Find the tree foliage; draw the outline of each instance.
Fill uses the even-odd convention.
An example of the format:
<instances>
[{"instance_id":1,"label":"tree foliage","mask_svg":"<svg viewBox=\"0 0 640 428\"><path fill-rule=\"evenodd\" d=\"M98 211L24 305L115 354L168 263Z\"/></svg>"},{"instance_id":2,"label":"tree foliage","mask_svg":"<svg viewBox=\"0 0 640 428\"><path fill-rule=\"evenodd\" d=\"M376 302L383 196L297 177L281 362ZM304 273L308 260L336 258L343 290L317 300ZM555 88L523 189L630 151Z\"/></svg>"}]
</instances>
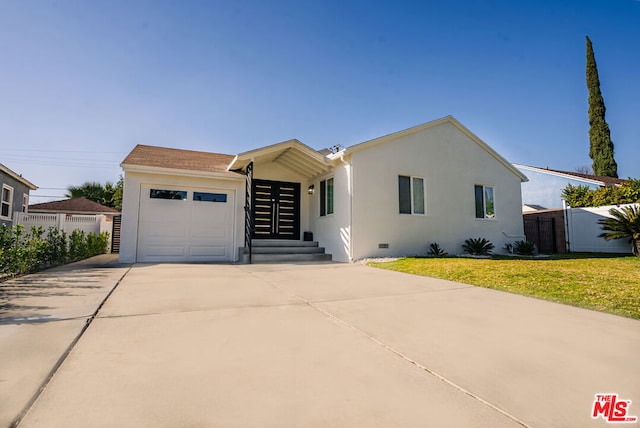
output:
<instances>
[{"instance_id":1,"label":"tree foliage","mask_svg":"<svg viewBox=\"0 0 640 428\"><path fill-rule=\"evenodd\" d=\"M589 94L588 98L589 104L589 120L590 128L589 132L590 140L590 150L589 155L593 162L592 168L595 175L601 176L618 177L617 172L617 165L614 159L614 147L610 135L610 130L605 118L606 110L603 97L600 90L600 82L592 44L587 35L586 40L587 55L586 62L586 81Z\"/></svg>"},{"instance_id":2,"label":"tree foliage","mask_svg":"<svg viewBox=\"0 0 640 428\"><path fill-rule=\"evenodd\" d=\"M566 201L568 205L574 208L583 207L593 207L634 203L640 203L640 179L629 179L620 186L609 186L596 189L592 189L585 185L574 186L570 184L563 189L562 196Z\"/></svg>"},{"instance_id":3,"label":"tree foliage","mask_svg":"<svg viewBox=\"0 0 640 428\"><path fill-rule=\"evenodd\" d=\"M69 186L66 197L73 198L83 197L109 207L114 208L121 212L122 207L123 187L124 183L121 175L118 181L115 185L111 182L107 182L103 185L97 182L86 182L79 186Z\"/></svg>"},{"instance_id":4,"label":"tree foliage","mask_svg":"<svg viewBox=\"0 0 640 428\"><path fill-rule=\"evenodd\" d=\"M636 257L640 256L640 205L630 205L632 206L622 207L620 210L613 208L609 211L613 218L600 219L599 223L604 231L598 236L608 240L629 238L632 245L632 252Z\"/></svg>"}]
</instances>

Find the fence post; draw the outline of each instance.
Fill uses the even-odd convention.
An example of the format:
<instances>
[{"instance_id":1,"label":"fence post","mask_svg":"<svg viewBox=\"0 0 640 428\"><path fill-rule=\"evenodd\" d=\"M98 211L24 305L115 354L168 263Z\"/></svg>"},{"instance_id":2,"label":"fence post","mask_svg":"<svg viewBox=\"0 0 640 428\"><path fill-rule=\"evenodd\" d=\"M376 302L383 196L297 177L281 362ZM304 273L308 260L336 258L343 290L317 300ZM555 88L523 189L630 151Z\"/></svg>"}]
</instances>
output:
<instances>
[{"instance_id":1,"label":"fence post","mask_svg":"<svg viewBox=\"0 0 640 428\"><path fill-rule=\"evenodd\" d=\"M57 216L56 223L56 227L60 232L64 231L64 218L65 214L64 214L59 213L55 215Z\"/></svg>"}]
</instances>

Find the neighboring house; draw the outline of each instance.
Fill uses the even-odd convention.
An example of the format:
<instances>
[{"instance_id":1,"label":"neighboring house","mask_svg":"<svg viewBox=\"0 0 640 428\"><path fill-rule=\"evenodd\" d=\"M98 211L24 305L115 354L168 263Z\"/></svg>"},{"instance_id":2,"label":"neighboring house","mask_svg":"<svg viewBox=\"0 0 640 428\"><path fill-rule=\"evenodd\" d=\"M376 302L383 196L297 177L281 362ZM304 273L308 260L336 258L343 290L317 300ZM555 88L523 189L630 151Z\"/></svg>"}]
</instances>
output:
<instances>
[{"instance_id":1,"label":"neighboring house","mask_svg":"<svg viewBox=\"0 0 640 428\"><path fill-rule=\"evenodd\" d=\"M83 197L81 197L43 203L35 204L29 206L29 213L69 214L74 215L104 215L112 218L121 214L119 211L113 208L105 206L96 202Z\"/></svg>"},{"instance_id":2,"label":"neighboring house","mask_svg":"<svg viewBox=\"0 0 640 428\"><path fill-rule=\"evenodd\" d=\"M27 212L28 208L30 190L36 190L38 187L19 175L0 163L0 185L1 189L0 214L0 224L11 226L13 221L13 214L16 212Z\"/></svg>"},{"instance_id":3,"label":"neighboring house","mask_svg":"<svg viewBox=\"0 0 640 428\"><path fill-rule=\"evenodd\" d=\"M372 140L332 153L315 151L295 139L235 155L230 155L137 145L121 164L125 174L122 233L120 256L121 262L208 261L237 261L239 248L245 245L245 224L255 224L252 239L280 239L296 241L309 234L338 261L349 262L369 257L425 255L430 243L436 242L449 253L460 253L464 239L482 237L492 240L498 252L505 244L524 238L521 205L521 183L527 180L524 175L455 119L450 116Z\"/></svg>"},{"instance_id":4,"label":"neighboring house","mask_svg":"<svg viewBox=\"0 0 640 428\"><path fill-rule=\"evenodd\" d=\"M119 249L120 231L120 212L113 208L102 205L94 201L81 197L30 205L28 215L20 214L16 215L15 219L18 223L22 224L28 229L32 227L41 227L45 232L53 227L70 235L75 229L87 233L96 233L107 232L111 240L111 250L116 253Z\"/></svg>"},{"instance_id":5,"label":"neighboring house","mask_svg":"<svg viewBox=\"0 0 640 428\"><path fill-rule=\"evenodd\" d=\"M531 207L536 207L539 209L550 209L563 208L562 197L562 191L569 184L576 186L580 185L595 189L606 186L619 185L626 181L617 178L597 176L586 174L549 169L515 164L513 165L526 175L529 181L522 184L522 192L523 212L528 211L532 211Z\"/></svg>"}]
</instances>

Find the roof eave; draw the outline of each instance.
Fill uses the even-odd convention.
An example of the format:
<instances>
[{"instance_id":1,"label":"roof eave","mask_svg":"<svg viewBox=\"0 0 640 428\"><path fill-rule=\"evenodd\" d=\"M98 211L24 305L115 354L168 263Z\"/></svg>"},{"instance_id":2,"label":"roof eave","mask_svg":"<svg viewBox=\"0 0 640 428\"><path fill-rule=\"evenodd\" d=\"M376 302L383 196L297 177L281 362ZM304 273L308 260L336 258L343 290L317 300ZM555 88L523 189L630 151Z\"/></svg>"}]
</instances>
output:
<instances>
[{"instance_id":1,"label":"roof eave","mask_svg":"<svg viewBox=\"0 0 640 428\"><path fill-rule=\"evenodd\" d=\"M224 172L218 172L194 170L178 169L141 165L135 165L122 163L120 166L125 172L136 173L144 173L179 176L209 178L214 178L228 180L244 180L244 178L241 174L230 171Z\"/></svg>"},{"instance_id":2,"label":"roof eave","mask_svg":"<svg viewBox=\"0 0 640 428\"><path fill-rule=\"evenodd\" d=\"M0 164L0 170L4 172L11 177L16 180L20 182L26 186L31 190L36 190L39 188L38 187L23 177L2 164Z\"/></svg>"}]
</instances>

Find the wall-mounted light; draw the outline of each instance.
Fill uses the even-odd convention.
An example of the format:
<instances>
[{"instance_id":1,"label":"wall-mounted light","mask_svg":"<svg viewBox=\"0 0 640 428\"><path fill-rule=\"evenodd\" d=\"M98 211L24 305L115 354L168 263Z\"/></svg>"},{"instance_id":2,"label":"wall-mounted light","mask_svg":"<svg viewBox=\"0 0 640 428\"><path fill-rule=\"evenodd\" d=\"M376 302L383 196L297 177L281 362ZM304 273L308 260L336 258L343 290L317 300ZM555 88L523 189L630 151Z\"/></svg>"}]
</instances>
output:
<instances>
[{"instance_id":1,"label":"wall-mounted light","mask_svg":"<svg viewBox=\"0 0 640 428\"><path fill-rule=\"evenodd\" d=\"M313 184L308 187L308 193L309 195L313 195L315 190L315 186Z\"/></svg>"}]
</instances>

